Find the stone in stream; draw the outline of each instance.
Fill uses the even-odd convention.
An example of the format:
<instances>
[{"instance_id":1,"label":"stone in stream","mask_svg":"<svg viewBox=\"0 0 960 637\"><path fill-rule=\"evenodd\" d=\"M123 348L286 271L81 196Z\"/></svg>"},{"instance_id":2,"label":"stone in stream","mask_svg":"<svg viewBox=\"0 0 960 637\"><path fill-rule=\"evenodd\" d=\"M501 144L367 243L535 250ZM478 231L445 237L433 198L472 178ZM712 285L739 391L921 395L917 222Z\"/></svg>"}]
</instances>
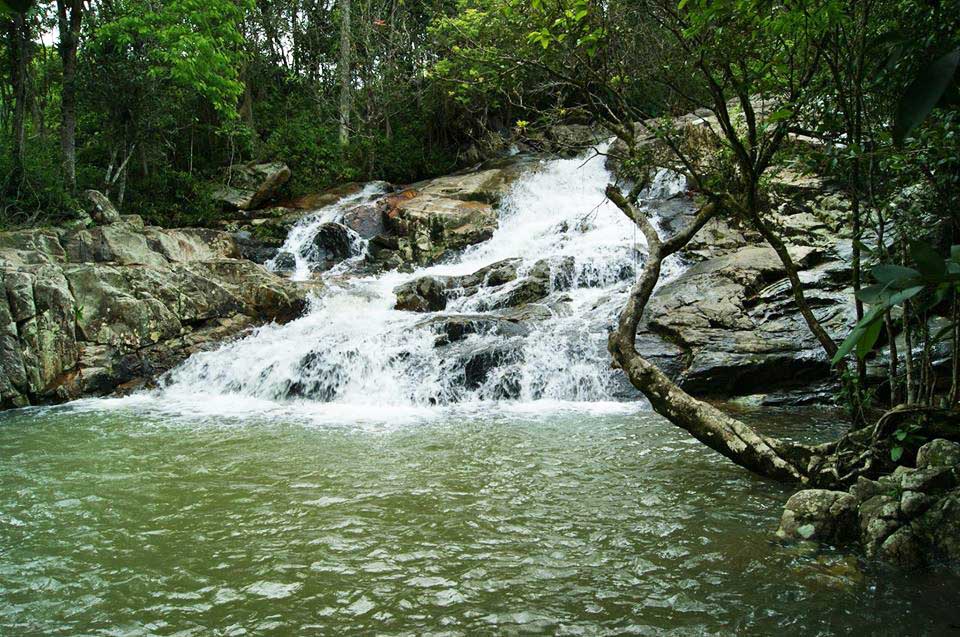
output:
<instances>
[{"instance_id":1,"label":"stone in stream","mask_svg":"<svg viewBox=\"0 0 960 637\"><path fill-rule=\"evenodd\" d=\"M551 291L551 265L545 260L539 261L522 277L517 274L521 259L508 259L489 265L467 276L424 276L397 287L394 291L397 296L396 309L417 312L434 312L446 309L448 300L455 298L478 297L478 311L488 311L521 306L547 298ZM568 265L565 260L561 265Z\"/></svg>"},{"instance_id":2,"label":"stone in stream","mask_svg":"<svg viewBox=\"0 0 960 637\"><path fill-rule=\"evenodd\" d=\"M313 241L318 269L325 270L350 257L353 252L353 240L350 230L342 224L332 222L321 225Z\"/></svg>"},{"instance_id":3,"label":"stone in stream","mask_svg":"<svg viewBox=\"0 0 960 637\"><path fill-rule=\"evenodd\" d=\"M830 544L843 544L856 536L856 500L850 493L817 489L811 489L798 492L789 499L785 507L777 534L783 540L807 540L818 541Z\"/></svg>"},{"instance_id":4,"label":"stone in stream","mask_svg":"<svg viewBox=\"0 0 960 637\"><path fill-rule=\"evenodd\" d=\"M918 468L899 466L893 473L871 480L861 476L848 492L817 490L800 491L787 501L777 536L789 540L811 540L834 544L859 543L867 555L903 567L917 567L939 560L960 562L960 444L942 439L937 439L923 445L918 452Z\"/></svg>"}]
</instances>

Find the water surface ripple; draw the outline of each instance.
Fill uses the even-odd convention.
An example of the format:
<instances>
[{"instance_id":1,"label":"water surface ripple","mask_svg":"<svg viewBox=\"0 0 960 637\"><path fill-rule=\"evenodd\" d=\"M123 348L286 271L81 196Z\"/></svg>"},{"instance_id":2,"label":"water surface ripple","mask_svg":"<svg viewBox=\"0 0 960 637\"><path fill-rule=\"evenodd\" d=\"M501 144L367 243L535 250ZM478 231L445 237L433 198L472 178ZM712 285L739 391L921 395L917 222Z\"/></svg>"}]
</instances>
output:
<instances>
[{"instance_id":1,"label":"water surface ripple","mask_svg":"<svg viewBox=\"0 0 960 637\"><path fill-rule=\"evenodd\" d=\"M251 419L208 422L151 416L128 407L99 408L80 406L0 414L0 635L103 635L556 634L560 635L943 634L958 627L955 576L862 572L853 558L780 546L770 539L789 489L758 479L709 451L655 415L646 412L558 410L542 416L517 411L441 412L432 420L400 426L310 425ZM785 420L794 436L825 425L807 414Z\"/></svg>"}]
</instances>

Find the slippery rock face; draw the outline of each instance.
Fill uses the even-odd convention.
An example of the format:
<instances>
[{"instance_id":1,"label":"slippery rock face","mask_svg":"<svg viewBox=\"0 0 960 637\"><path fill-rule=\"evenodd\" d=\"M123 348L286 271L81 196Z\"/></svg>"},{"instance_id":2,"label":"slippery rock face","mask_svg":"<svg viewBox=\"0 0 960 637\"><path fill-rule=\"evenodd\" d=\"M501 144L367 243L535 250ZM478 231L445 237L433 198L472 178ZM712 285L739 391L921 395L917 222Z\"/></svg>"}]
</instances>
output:
<instances>
[{"instance_id":1,"label":"slippery rock face","mask_svg":"<svg viewBox=\"0 0 960 637\"><path fill-rule=\"evenodd\" d=\"M221 202L227 209L252 210L258 208L275 197L279 188L287 182L291 175L290 169L284 164L277 162L271 163L258 163L240 164L232 166L228 169L228 179L227 183L217 188L213 194L214 200Z\"/></svg>"},{"instance_id":2,"label":"slippery rock face","mask_svg":"<svg viewBox=\"0 0 960 637\"><path fill-rule=\"evenodd\" d=\"M0 381L0 406L5 407L60 401L88 394L107 393L128 382L144 382L215 339L226 337L257 322L292 319L302 310L305 293L250 262L235 259L238 249L228 234L209 230L144 228L136 218L98 228L65 232L30 230L0 234Z\"/></svg>"},{"instance_id":3,"label":"slippery rock face","mask_svg":"<svg viewBox=\"0 0 960 637\"><path fill-rule=\"evenodd\" d=\"M681 386L691 393L721 395L748 395L790 385L801 385L829 377L829 361L797 310L782 264L771 248L750 246L693 265L677 278L658 289L647 309L647 320L640 332L662 336L685 351L683 371L677 376ZM822 254L810 247L791 247L792 258L803 269L802 278L811 284L806 296L829 332L840 338L853 320L851 299L846 292L828 286L828 274L818 268Z\"/></svg>"}]
</instances>

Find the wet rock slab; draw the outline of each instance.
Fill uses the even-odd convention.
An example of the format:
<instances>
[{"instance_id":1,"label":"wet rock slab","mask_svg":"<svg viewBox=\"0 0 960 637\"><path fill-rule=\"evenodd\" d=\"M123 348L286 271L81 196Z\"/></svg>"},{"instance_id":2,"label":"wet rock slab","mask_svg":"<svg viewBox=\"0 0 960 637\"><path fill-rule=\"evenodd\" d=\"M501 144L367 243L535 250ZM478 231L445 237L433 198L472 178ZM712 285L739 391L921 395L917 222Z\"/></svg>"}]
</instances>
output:
<instances>
[{"instance_id":1,"label":"wet rock slab","mask_svg":"<svg viewBox=\"0 0 960 637\"><path fill-rule=\"evenodd\" d=\"M307 292L240 258L236 244L228 233L201 229L167 230L145 226L136 218L128 218L101 227L66 231L38 230L0 233L0 344L0 406L8 407L66 400L88 394L109 393L125 383L144 381L183 359L194 351L263 321L290 320L303 309Z\"/></svg>"}]
</instances>

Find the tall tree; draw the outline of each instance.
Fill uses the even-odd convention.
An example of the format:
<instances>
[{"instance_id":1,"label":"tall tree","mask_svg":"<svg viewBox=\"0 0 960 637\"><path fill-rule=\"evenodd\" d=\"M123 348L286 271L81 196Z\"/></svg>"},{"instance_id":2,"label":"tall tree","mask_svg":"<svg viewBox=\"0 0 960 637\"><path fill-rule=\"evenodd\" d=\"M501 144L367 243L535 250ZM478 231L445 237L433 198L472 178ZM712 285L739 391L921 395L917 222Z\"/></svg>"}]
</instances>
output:
<instances>
[{"instance_id":1,"label":"tall tree","mask_svg":"<svg viewBox=\"0 0 960 637\"><path fill-rule=\"evenodd\" d=\"M340 84L339 125L339 138L341 145L348 145L350 132L351 88L351 0L339 0L341 17L340 32L340 46L339 69Z\"/></svg>"},{"instance_id":2,"label":"tall tree","mask_svg":"<svg viewBox=\"0 0 960 637\"><path fill-rule=\"evenodd\" d=\"M27 86L29 63L30 34L29 23L24 13L16 11L11 13L8 22L8 46L10 62L10 75L13 92L14 105L12 127L13 182L18 182L22 176L25 150Z\"/></svg>"},{"instance_id":3,"label":"tall tree","mask_svg":"<svg viewBox=\"0 0 960 637\"><path fill-rule=\"evenodd\" d=\"M60 141L63 176L66 188L71 192L76 191L76 139L77 117L77 59L84 8L83 0L57 0L59 36L59 51L62 64L61 113Z\"/></svg>"}]
</instances>

